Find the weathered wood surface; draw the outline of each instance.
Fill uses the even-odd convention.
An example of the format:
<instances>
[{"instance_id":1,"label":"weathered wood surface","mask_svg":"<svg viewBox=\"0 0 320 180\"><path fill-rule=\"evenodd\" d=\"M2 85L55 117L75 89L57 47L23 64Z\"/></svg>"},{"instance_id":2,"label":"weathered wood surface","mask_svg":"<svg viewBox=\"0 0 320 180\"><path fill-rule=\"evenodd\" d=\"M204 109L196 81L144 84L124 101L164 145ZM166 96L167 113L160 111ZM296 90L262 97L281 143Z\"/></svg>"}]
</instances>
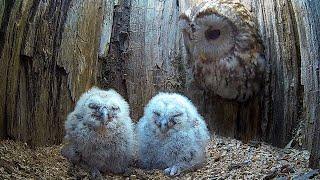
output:
<instances>
[{"instance_id":1,"label":"weathered wood surface","mask_svg":"<svg viewBox=\"0 0 320 180\"><path fill-rule=\"evenodd\" d=\"M133 114L134 119L138 119L142 114L143 107L151 97L159 91L165 90L170 91L178 91L182 89L183 80L182 79L185 73L179 71L183 66L182 60L179 47L179 29L177 28L179 11L177 4L177 1L153 1L135 0L131 2L130 26L129 47L128 53L129 57L126 64L127 70L127 75L126 82L129 100Z\"/></svg>"},{"instance_id":2,"label":"weathered wood surface","mask_svg":"<svg viewBox=\"0 0 320 180\"><path fill-rule=\"evenodd\" d=\"M311 149L310 166L314 168L320 168L320 31L319 33L320 25L320 2L311 0L307 1L303 1L295 0L293 4L294 13L296 17L296 24L298 33L301 62L301 84L303 87L303 95L302 99L303 103L303 109L299 109L302 113L303 134L305 139L304 145L307 149Z\"/></svg>"},{"instance_id":3,"label":"weathered wood surface","mask_svg":"<svg viewBox=\"0 0 320 180\"><path fill-rule=\"evenodd\" d=\"M125 1L121 0L122 1L115 1L114 5L114 9L112 13L113 17L113 21L112 28L110 33L111 37L109 44L109 49L108 53L104 55L99 57L101 64L101 71L98 77L99 85L104 88L111 88L115 89L128 100L128 96L126 84L127 72L126 63L128 59L128 54L129 30L130 12L131 2L126 0Z\"/></svg>"},{"instance_id":4,"label":"weathered wood surface","mask_svg":"<svg viewBox=\"0 0 320 180\"><path fill-rule=\"evenodd\" d=\"M98 49L100 41L101 26L103 18L103 1L72 1L68 0L50 1L24 0L7 0L1 2L5 4L5 12L3 15L1 26L1 34L0 51L1 55L0 66L0 82L0 124L1 134L9 137L27 142L32 145L51 144L61 142L63 135L63 123L67 114L73 106L75 101L80 94L96 83L96 75L98 72Z\"/></svg>"},{"instance_id":5,"label":"weathered wood surface","mask_svg":"<svg viewBox=\"0 0 320 180\"><path fill-rule=\"evenodd\" d=\"M262 139L279 146L285 146L292 138L299 123L303 125L305 140L304 146L309 149L320 146L314 139L316 120L319 120L319 24L319 3L311 0L279 0L269 1L241 0L256 18L265 47L266 57L269 63L268 72L265 78L265 87L260 96L245 104L224 100L201 90L196 86L191 72L192 66L186 53L178 26L178 15L201 0L181 0L173 1L151 0L103 0L87 1L63 0L57 1L7 0L0 3L0 22L1 26L0 47L1 60L0 65L0 129L2 134L34 144L50 144L60 142L63 135L63 121L81 93L93 85L116 89L130 102L132 118L137 121L143 112L143 107L152 96L160 91L176 91L184 94L193 100L213 131L219 134L245 140Z\"/></svg>"},{"instance_id":6,"label":"weathered wood surface","mask_svg":"<svg viewBox=\"0 0 320 180\"><path fill-rule=\"evenodd\" d=\"M301 61L299 49L297 46L299 43L298 35L296 31L296 22L292 7L292 2L283 0L273 1L274 2L257 1L257 17L259 21L262 36L265 43L266 51L266 55L270 63L268 82L265 92L265 97L264 102L267 103L263 119L265 135L266 140L271 142L276 145L283 146L290 141L299 121L299 113L302 107L300 100L301 96L300 67Z\"/></svg>"}]
</instances>

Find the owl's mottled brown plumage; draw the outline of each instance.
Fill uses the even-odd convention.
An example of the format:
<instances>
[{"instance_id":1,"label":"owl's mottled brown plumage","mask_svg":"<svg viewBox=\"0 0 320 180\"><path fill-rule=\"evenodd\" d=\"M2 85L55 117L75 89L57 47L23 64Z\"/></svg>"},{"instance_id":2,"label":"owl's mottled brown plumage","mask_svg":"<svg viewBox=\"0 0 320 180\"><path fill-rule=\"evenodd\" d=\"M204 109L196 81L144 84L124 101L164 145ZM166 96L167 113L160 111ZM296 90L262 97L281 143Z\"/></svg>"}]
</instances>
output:
<instances>
[{"instance_id":1,"label":"owl's mottled brown plumage","mask_svg":"<svg viewBox=\"0 0 320 180\"><path fill-rule=\"evenodd\" d=\"M261 86L261 80L265 67L265 59L263 53L263 47L256 26L251 15L242 4L227 0L216 0L203 2L188 10L180 16L180 22L187 51L193 61L195 81L203 88L212 92L224 98L240 101L245 101L258 92Z\"/></svg>"}]
</instances>

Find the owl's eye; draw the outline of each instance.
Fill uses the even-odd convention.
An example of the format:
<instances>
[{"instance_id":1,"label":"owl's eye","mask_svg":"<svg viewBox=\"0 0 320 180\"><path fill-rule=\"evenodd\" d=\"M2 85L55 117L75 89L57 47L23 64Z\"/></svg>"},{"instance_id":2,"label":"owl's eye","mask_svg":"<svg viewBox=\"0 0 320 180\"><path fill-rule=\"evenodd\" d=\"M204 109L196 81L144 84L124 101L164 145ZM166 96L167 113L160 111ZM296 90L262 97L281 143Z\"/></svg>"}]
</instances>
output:
<instances>
[{"instance_id":1,"label":"owl's eye","mask_svg":"<svg viewBox=\"0 0 320 180\"><path fill-rule=\"evenodd\" d=\"M99 107L99 105L95 103L90 103L88 106L89 108L94 109L98 109Z\"/></svg>"},{"instance_id":2,"label":"owl's eye","mask_svg":"<svg viewBox=\"0 0 320 180\"><path fill-rule=\"evenodd\" d=\"M206 39L209 40L215 40L219 38L221 33L222 32L218 29L214 29L208 28L210 29L206 30L205 35Z\"/></svg>"},{"instance_id":3,"label":"owl's eye","mask_svg":"<svg viewBox=\"0 0 320 180\"><path fill-rule=\"evenodd\" d=\"M196 31L195 26L194 24L190 24L192 32L195 32Z\"/></svg>"},{"instance_id":4,"label":"owl's eye","mask_svg":"<svg viewBox=\"0 0 320 180\"><path fill-rule=\"evenodd\" d=\"M168 121L168 126L171 127L173 127L176 123L177 122L173 119L175 118L170 118L169 123Z\"/></svg>"},{"instance_id":5,"label":"owl's eye","mask_svg":"<svg viewBox=\"0 0 320 180\"><path fill-rule=\"evenodd\" d=\"M160 115L160 113L158 112L153 112L155 115L159 117Z\"/></svg>"},{"instance_id":6,"label":"owl's eye","mask_svg":"<svg viewBox=\"0 0 320 180\"><path fill-rule=\"evenodd\" d=\"M157 117L154 121L154 122L159 128L161 125L160 121Z\"/></svg>"},{"instance_id":7,"label":"owl's eye","mask_svg":"<svg viewBox=\"0 0 320 180\"><path fill-rule=\"evenodd\" d=\"M183 115L183 113L178 113L174 115L171 117L175 118Z\"/></svg>"},{"instance_id":8,"label":"owl's eye","mask_svg":"<svg viewBox=\"0 0 320 180\"><path fill-rule=\"evenodd\" d=\"M116 106L112 106L111 109L113 111L118 111L119 109L120 108Z\"/></svg>"}]
</instances>

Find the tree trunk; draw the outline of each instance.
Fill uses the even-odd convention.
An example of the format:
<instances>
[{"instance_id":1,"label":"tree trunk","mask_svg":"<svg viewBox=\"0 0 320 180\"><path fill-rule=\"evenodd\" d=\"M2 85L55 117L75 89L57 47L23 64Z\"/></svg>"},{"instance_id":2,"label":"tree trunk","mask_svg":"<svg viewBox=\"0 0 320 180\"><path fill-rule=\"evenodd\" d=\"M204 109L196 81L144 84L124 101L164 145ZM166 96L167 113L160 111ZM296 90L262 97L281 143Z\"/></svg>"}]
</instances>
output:
<instances>
[{"instance_id":1,"label":"tree trunk","mask_svg":"<svg viewBox=\"0 0 320 180\"><path fill-rule=\"evenodd\" d=\"M7 0L2 2L1 9L5 11L2 14L0 50L1 57L0 64L0 90L0 121L1 135L24 141L32 145L52 144L61 142L64 132L63 123L67 114L73 107L75 101L80 94L95 84L98 65L98 58L97 54L100 37L100 27L102 19L101 10L103 0L93 3L86 1L74 1L66 0L50 1L28 0Z\"/></svg>"},{"instance_id":2,"label":"tree trunk","mask_svg":"<svg viewBox=\"0 0 320 180\"><path fill-rule=\"evenodd\" d=\"M200 89L194 84L191 61L186 53L178 25L178 15L201 0L179 0L173 1L151 0L98 0L92 1L78 0L43 1L35 0L8 0L0 2L0 22L1 26L0 47L1 58L0 65L1 71L0 82L0 122L1 136L7 136L36 145L59 143L63 135L63 123L67 114L73 107L78 96L93 85L116 89L129 101L133 118L136 122L143 113L143 107L153 95L160 91L173 91L182 93L192 99L207 122L210 129L218 134L233 137L247 141L254 139L261 139L278 146L284 146L292 139L299 124L303 127L305 137L303 143L305 148L312 149L315 159L319 158L319 130L315 131L316 120L319 121L320 88L319 83L319 2L308 0L279 0L269 1L241 0L256 18L265 48L265 53L269 66L261 94L249 102L245 103L224 100Z\"/></svg>"},{"instance_id":3,"label":"tree trunk","mask_svg":"<svg viewBox=\"0 0 320 180\"><path fill-rule=\"evenodd\" d=\"M304 128L304 133L305 138L304 145L307 149L311 149L310 164L311 168L320 168L320 41L320 31L319 33L320 25L320 2L311 0L305 1L301 1L295 0L293 6L294 12L296 16L296 21L297 29L299 36L299 44L301 59L301 83L304 88L303 91L303 109L299 109L303 113L303 117L302 121Z\"/></svg>"},{"instance_id":4,"label":"tree trunk","mask_svg":"<svg viewBox=\"0 0 320 180\"><path fill-rule=\"evenodd\" d=\"M318 105L317 109L317 113L316 115L318 119L315 122L315 126L316 126L314 130L314 135L312 137L312 143L310 159L309 158L310 167L316 169L316 168L319 169L320 167L320 114L319 116L320 109ZM319 98L320 94L318 97Z\"/></svg>"}]
</instances>

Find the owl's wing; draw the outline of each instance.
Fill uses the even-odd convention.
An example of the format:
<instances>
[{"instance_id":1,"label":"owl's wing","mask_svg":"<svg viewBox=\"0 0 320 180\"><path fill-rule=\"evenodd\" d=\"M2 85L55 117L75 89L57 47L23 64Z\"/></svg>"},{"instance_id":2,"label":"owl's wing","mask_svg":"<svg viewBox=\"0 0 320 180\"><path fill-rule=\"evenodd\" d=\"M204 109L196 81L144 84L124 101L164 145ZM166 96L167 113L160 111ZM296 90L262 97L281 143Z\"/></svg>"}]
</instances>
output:
<instances>
[{"instance_id":1,"label":"owl's wing","mask_svg":"<svg viewBox=\"0 0 320 180\"><path fill-rule=\"evenodd\" d=\"M210 138L210 134L208 130L207 126L205 122L202 118L203 117L196 117L194 118L193 119L193 128L195 131L195 135L198 142L199 144L200 142L201 146L205 147L208 142L209 142Z\"/></svg>"},{"instance_id":2,"label":"owl's wing","mask_svg":"<svg viewBox=\"0 0 320 180\"><path fill-rule=\"evenodd\" d=\"M73 163L77 164L78 163L80 162L81 157L75 145L76 144L66 144L62 147L61 151L61 155L66 158Z\"/></svg>"},{"instance_id":3,"label":"owl's wing","mask_svg":"<svg viewBox=\"0 0 320 180\"><path fill-rule=\"evenodd\" d=\"M75 112L71 112L67 117L67 119L65 123L65 130L66 132L65 141L69 141L77 134L76 130L78 123L79 125L80 120L82 117Z\"/></svg>"}]
</instances>

